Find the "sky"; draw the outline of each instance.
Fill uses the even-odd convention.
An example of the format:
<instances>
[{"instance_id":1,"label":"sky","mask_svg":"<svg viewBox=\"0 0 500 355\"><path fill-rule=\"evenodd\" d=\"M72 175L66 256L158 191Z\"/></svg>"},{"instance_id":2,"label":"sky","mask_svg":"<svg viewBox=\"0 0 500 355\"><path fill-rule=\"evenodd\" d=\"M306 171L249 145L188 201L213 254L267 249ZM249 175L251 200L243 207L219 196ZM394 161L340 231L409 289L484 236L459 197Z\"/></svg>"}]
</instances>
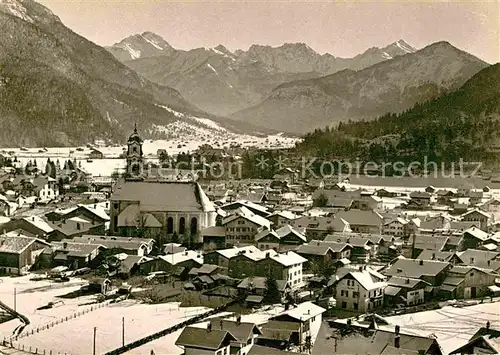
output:
<instances>
[{"instance_id":1,"label":"sky","mask_svg":"<svg viewBox=\"0 0 500 355\"><path fill-rule=\"evenodd\" d=\"M319 53L327 52L339 57L351 57L371 47L381 47L401 39L418 49L438 41L445 41L490 63L500 62L500 1L449 1L445 2L429 1L353 1L271 0L267 1L191 0L178 1L160 0L38 0L61 18L65 25L86 38L100 45L111 45L130 35L150 31L160 35L176 49L189 49L203 47L214 47L221 43L230 50L246 49L253 44L278 46L284 43L304 42Z\"/></svg>"}]
</instances>

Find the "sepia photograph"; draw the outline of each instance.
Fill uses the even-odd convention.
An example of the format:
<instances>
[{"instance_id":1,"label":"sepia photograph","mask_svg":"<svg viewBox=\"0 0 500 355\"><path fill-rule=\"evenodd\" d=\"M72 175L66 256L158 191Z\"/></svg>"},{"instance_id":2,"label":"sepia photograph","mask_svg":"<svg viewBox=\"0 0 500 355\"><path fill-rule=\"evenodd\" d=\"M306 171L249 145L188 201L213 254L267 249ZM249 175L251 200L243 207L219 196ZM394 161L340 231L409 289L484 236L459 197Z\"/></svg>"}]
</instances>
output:
<instances>
[{"instance_id":1,"label":"sepia photograph","mask_svg":"<svg viewBox=\"0 0 500 355\"><path fill-rule=\"evenodd\" d=\"M0 355L437 355L500 354L500 0L0 0Z\"/></svg>"}]
</instances>

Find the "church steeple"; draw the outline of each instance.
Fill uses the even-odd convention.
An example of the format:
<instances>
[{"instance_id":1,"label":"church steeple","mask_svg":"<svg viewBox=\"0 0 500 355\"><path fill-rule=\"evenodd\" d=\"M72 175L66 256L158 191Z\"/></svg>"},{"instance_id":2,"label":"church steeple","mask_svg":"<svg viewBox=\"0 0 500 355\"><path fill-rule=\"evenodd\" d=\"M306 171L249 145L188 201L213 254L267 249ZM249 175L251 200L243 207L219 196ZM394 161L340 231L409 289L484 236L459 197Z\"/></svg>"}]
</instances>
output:
<instances>
[{"instance_id":1,"label":"church steeple","mask_svg":"<svg viewBox=\"0 0 500 355\"><path fill-rule=\"evenodd\" d=\"M137 126L135 122L133 132L128 139L127 144L128 146L126 158L127 162L127 172L130 176L134 178L138 178L142 176L143 172L143 152L142 148L143 142L137 131Z\"/></svg>"}]
</instances>

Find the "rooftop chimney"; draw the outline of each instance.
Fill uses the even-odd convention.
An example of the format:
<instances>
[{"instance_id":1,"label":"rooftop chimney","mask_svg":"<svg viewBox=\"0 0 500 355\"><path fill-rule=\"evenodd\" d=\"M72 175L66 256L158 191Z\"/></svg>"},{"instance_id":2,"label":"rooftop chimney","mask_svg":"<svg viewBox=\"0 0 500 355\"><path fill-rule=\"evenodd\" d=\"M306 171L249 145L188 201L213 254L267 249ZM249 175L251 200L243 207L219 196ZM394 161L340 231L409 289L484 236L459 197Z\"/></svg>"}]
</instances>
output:
<instances>
[{"instance_id":1,"label":"rooftop chimney","mask_svg":"<svg viewBox=\"0 0 500 355\"><path fill-rule=\"evenodd\" d=\"M210 323L208 323L207 328L207 332L211 332L212 328L212 324Z\"/></svg>"},{"instance_id":2,"label":"rooftop chimney","mask_svg":"<svg viewBox=\"0 0 500 355\"><path fill-rule=\"evenodd\" d=\"M223 329L223 321L221 318L219 322L220 328L222 331Z\"/></svg>"},{"instance_id":3,"label":"rooftop chimney","mask_svg":"<svg viewBox=\"0 0 500 355\"><path fill-rule=\"evenodd\" d=\"M490 321L487 321L486 325L486 329L488 329L489 331L490 327Z\"/></svg>"},{"instance_id":4,"label":"rooftop chimney","mask_svg":"<svg viewBox=\"0 0 500 355\"><path fill-rule=\"evenodd\" d=\"M397 325L395 327L395 335L398 336L399 336L400 332L400 327L401 326Z\"/></svg>"},{"instance_id":5,"label":"rooftop chimney","mask_svg":"<svg viewBox=\"0 0 500 355\"><path fill-rule=\"evenodd\" d=\"M67 242L63 242L63 248L66 249L67 249L68 245L68 243Z\"/></svg>"},{"instance_id":6,"label":"rooftop chimney","mask_svg":"<svg viewBox=\"0 0 500 355\"><path fill-rule=\"evenodd\" d=\"M240 325L241 323L241 315L238 315L236 319L237 324Z\"/></svg>"},{"instance_id":7,"label":"rooftop chimney","mask_svg":"<svg viewBox=\"0 0 500 355\"><path fill-rule=\"evenodd\" d=\"M423 260L419 260L419 265L423 265L424 261L423 263Z\"/></svg>"}]
</instances>

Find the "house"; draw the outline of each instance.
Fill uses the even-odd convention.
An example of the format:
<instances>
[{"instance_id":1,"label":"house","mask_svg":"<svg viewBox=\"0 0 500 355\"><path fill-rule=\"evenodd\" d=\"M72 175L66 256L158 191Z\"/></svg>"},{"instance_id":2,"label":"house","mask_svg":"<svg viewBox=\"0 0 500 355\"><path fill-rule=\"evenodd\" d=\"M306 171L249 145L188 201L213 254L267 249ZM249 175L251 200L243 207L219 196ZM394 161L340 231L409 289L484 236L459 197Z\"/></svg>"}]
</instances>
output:
<instances>
[{"instance_id":1,"label":"house","mask_svg":"<svg viewBox=\"0 0 500 355\"><path fill-rule=\"evenodd\" d=\"M411 334L404 334L400 332L400 327L396 325L394 331L383 329L369 329L357 327L351 325L352 319L347 319L348 324L337 325L340 329L340 335L336 337L335 348L331 353L334 354L351 354L406 355L428 354L431 355L444 355L440 347L436 338L432 336L422 336ZM324 353L331 350L331 341L324 348ZM378 323L376 319L371 323Z\"/></svg>"},{"instance_id":2,"label":"house","mask_svg":"<svg viewBox=\"0 0 500 355\"><path fill-rule=\"evenodd\" d=\"M166 236L176 233L183 236L190 235L195 243L201 243L200 231L204 228L211 226L215 226L216 212L214 205L208 198L198 183L190 181L148 181L120 180L115 187L111 197L110 222L110 234L125 236L134 236L141 228L152 230L151 237Z\"/></svg>"},{"instance_id":3,"label":"house","mask_svg":"<svg viewBox=\"0 0 500 355\"><path fill-rule=\"evenodd\" d=\"M412 191L414 192L410 193L410 197L411 201L415 203L417 205L425 208L426 207L430 205L431 195L429 192L423 191Z\"/></svg>"},{"instance_id":4,"label":"house","mask_svg":"<svg viewBox=\"0 0 500 355\"><path fill-rule=\"evenodd\" d=\"M412 306L424 303L425 288L430 285L430 284L420 279L415 279L396 276L392 276L387 282L387 286L384 291L384 302L386 306L394 306L401 303L407 306Z\"/></svg>"},{"instance_id":5,"label":"house","mask_svg":"<svg viewBox=\"0 0 500 355\"><path fill-rule=\"evenodd\" d=\"M182 273L186 272L196 267L201 267L204 263L203 255L195 251L188 250L183 252L167 255L160 255L153 259L143 262L140 266L140 272L144 274L159 271L164 271L168 273L175 273L182 269Z\"/></svg>"},{"instance_id":6,"label":"house","mask_svg":"<svg viewBox=\"0 0 500 355\"><path fill-rule=\"evenodd\" d=\"M226 242L226 228L222 226L213 226L202 229L201 234L203 241L203 251L211 251L219 249L223 249L227 247Z\"/></svg>"},{"instance_id":7,"label":"house","mask_svg":"<svg viewBox=\"0 0 500 355\"><path fill-rule=\"evenodd\" d=\"M434 292L435 287L441 286L448 275L448 272L452 266L450 263L433 260L428 260L410 259L400 258L393 264L382 271L383 274L389 276L396 276L404 278L416 279L420 279L425 281L431 285L426 288L425 292L434 295L437 293L437 288Z\"/></svg>"},{"instance_id":8,"label":"house","mask_svg":"<svg viewBox=\"0 0 500 355\"><path fill-rule=\"evenodd\" d=\"M456 255L458 260L458 264L462 264L471 266L475 266L485 268L489 268L493 266L494 262L500 258L500 251L494 251L471 249L467 249L461 252L457 252Z\"/></svg>"},{"instance_id":9,"label":"house","mask_svg":"<svg viewBox=\"0 0 500 355\"><path fill-rule=\"evenodd\" d=\"M87 219L83 217L73 217L66 220L50 222L47 222L52 229L52 231L46 235L49 241L59 241L65 239L71 239L82 236L86 234L93 235L91 234L99 235L103 235L105 232L105 224L96 222L96 221Z\"/></svg>"},{"instance_id":10,"label":"house","mask_svg":"<svg viewBox=\"0 0 500 355\"><path fill-rule=\"evenodd\" d=\"M79 237L75 237L70 240L62 240L65 241L71 241L77 243L90 243L102 245L108 249L113 250L117 253L124 253L129 255L146 256L152 252L154 244L154 240L145 238L129 238L109 236L99 235L83 235Z\"/></svg>"},{"instance_id":11,"label":"house","mask_svg":"<svg viewBox=\"0 0 500 355\"><path fill-rule=\"evenodd\" d=\"M95 222L99 224L103 224L110 221L110 219L106 211L102 206L97 204L89 205L80 204L76 206L66 209L57 209L46 214L45 213L45 217L49 222L62 221L75 217L82 217Z\"/></svg>"},{"instance_id":12,"label":"house","mask_svg":"<svg viewBox=\"0 0 500 355\"><path fill-rule=\"evenodd\" d=\"M75 270L79 268L97 266L97 258L100 252L106 249L105 247L99 244L80 243L68 242L52 242L50 248L46 248L43 252L42 259L43 266L67 266Z\"/></svg>"},{"instance_id":13,"label":"house","mask_svg":"<svg viewBox=\"0 0 500 355\"><path fill-rule=\"evenodd\" d=\"M468 229L463 232L463 239L461 247L464 250L468 249L472 249L480 247L488 238L488 233L485 232L481 229L474 227Z\"/></svg>"},{"instance_id":14,"label":"house","mask_svg":"<svg viewBox=\"0 0 500 355\"><path fill-rule=\"evenodd\" d=\"M428 250L426 249L421 251L421 252L417 257L417 259L424 260L434 260L446 262L451 262L453 258L455 255L455 253L451 251L446 251Z\"/></svg>"},{"instance_id":15,"label":"house","mask_svg":"<svg viewBox=\"0 0 500 355\"><path fill-rule=\"evenodd\" d=\"M237 286L238 292L241 294L247 294L259 297L253 297L249 300L246 300L247 303L253 303L260 304L264 298L267 290L267 277L253 276L244 278ZM291 289L286 280L276 280L278 290L281 294L283 300L285 296Z\"/></svg>"},{"instance_id":16,"label":"house","mask_svg":"<svg viewBox=\"0 0 500 355\"><path fill-rule=\"evenodd\" d=\"M231 342L237 342L237 340L230 332L223 330L212 329L212 325L210 323L206 329L193 327L189 326L183 329L176 341L175 345L183 349L185 355L231 355Z\"/></svg>"},{"instance_id":17,"label":"house","mask_svg":"<svg viewBox=\"0 0 500 355\"><path fill-rule=\"evenodd\" d=\"M500 213L500 200L495 198L493 198L489 200L478 205L478 206L481 210L489 214L496 214Z\"/></svg>"},{"instance_id":18,"label":"house","mask_svg":"<svg viewBox=\"0 0 500 355\"><path fill-rule=\"evenodd\" d=\"M221 268L221 273L225 275L229 275L229 266L231 259L232 259L244 253L254 253L262 257L263 252L253 245L242 247L236 247L225 249L210 251L204 255L204 261L207 263L216 265Z\"/></svg>"},{"instance_id":19,"label":"house","mask_svg":"<svg viewBox=\"0 0 500 355\"><path fill-rule=\"evenodd\" d=\"M88 156L89 159L102 159L104 158L104 154L100 151L96 149L92 149Z\"/></svg>"},{"instance_id":20,"label":"house","mask_svg":"<svg viewBox=\"0 0 500 355\"><path fill-rule=\"evenodd\" d=\"M383 217L378 213L373 211L357 210L352 210L348 211L342 211L337 214L335 218L340 218L348 222L350 228L353 232L360 233L382 234Z\"/></svg>"},{"instance_id":21,"label":"house","mask_svg":"<svg viewBox=\"0 0 500 355\"><path fill-rule=\"evenodd\" d=\"M353 270L346 273L338 279L335 289L336 291L335 296L337 308L351 311L364 313L382 307L384 302L384 290L387 285L385 281L385 277L377 272L368 267L360 267L359 270Z\"/></svg>"},{"instance_id":22,"label":"house","mask_svg":"<svg viewBox=\"0 0 500 355\"><path fill-rule=\"evenodd\" d=\"M486 326L479 329L470 339L466 344L451 352L450 355L461 354L459 355L474 354L500 354L500 330L491 328L489 322L487 322Z\"/></svg>"},{"instance_id":23,"label":"house","mask_svg":"<svg viewBox=\"0 0 500 355\"><path fill-rule=\"evenodd\" d=\"M263 333L255 323L241 322L241 318L237 317L236 321L221 319L219 320L215 319L210 321L210 323L212 330L218 330L227 331L237 339L231 343L231 348L235 348L238 355L246 355L254 344L257 337Z\"/></svg>"},{"instance_id":24,"label":"house","mask_svg":"<svg viewBox=\"0 0 500 355\"><path fill-rule=\"evenodd\" d=\"M465 213L461 217L463 221L474 222L479 222L480 226L479 227L481 230L486 231L487 230L490 223L491 221L492 223L492 218L490 214L476 208L476 209L470 211Z\"/></svg>"},{"instance_id":25,"label":"house","mask_svg":"<svg viewBox=\"0 0 500 355\"><path fill-rule=\"evenodd\" d=\"M294 251L309 261L303 266L308 270L312 270L316 268L330 269L339 262L343 260L347 261L351 259L352 246L347 243L341 243L313 240L308 243L300 246Z\"/></svg>"},{"instance_id":26,"label":"house","mask_svg":"<svg viewBox=\"0 0 500 355\"><path fill-rule=\"evenodd\" d=\"M278 321L270 320L261 326L262 335L259 335L257 339L256 344L249 353L249 355L253 353L263 355L292 355L292 353L284 351L294 346L300 346L299 338L301 330L301 324L297 322ZM259 352L253 352L256 348L260 350Z\"/></svg>"},{"instance_id":27,"label":"house","mask_svg":"<svg viewBox=\"0 0 500 355\"><path fill-rule=\"evenodd\" d=\"M245 200L238 200L221 206L220 208L225 211L231 213L238 209L244 207L249 210L253 213L262 217L266 218L270 216L271 214L267 208L263 206L256 203Z\"/></svg>"},{"instance_id":28,"label":"house","mask_svg":"<svg viewBox=\"0 0 500 355\"><path fill-rule=\"evenodd\" d=\"M252 212L245 207L242 207L233 211L231 215L223 219L222 224L226 229L226 245L238 245L253 244L255 241L255 236L260 232L265 229L269 230L271 227L271 222L265 218Z\"/></svg>"},{"instance_id":29,"label":"house","mask_svg":"<svg viewBox=\"0 0 500 355\"><path fill-rule=\"evenodd\" d=\"M335 234L328 235L325 239L326 242L334 242L338 243L349 244L352 248L350 255L350 260L354 260L365 263L368 262L371 257L375 257L377 253L377 246L373 243L371 239L363 236L364 235L334 233Z\"/></svg>"},{"instance_id":30,"label":"house","mask_svg":"<svg viewBox=\"0 0 500 355\"><path fill-rule=\"evenodd\" d=\"M307 337L311 337L311 343L314 344L315 338L322 323L322 314L327 310L313 303L308 301L309 302L304 302L288 309L277 315L270 318L273 321L281 321L294 323L299 325L299 338L298 340L299 344L304 344Z\"/></svg>"},{"instance_id":31,"label":"house","mask_svg":"<svg viewBox=\"0 0 500 355\"><path fill-rule=\"evenodd\" d=\"M300 216L298 216L292 212L288 211L277 211L272 214L268 217L267 218L272 224L274 228L280 228L286 225L289 225L291 221L292 221L298 218Z\"/></svg>"},{"instance_id":32,"label":"house","mask_svg":"<svg viewBox=\"0 0 500 355\"><path fill-rule=\"evenodd\" d=\"M255 236L255 241L259 249L264 250L273 249L278 251L282 251L294 249L301 245L307 241L305 235L301 233L294 228L288 225L284 225L284 226L276 230L264 230Z\"/></svg>"},{"instance_id":33,"label":"house","mask_svg":"<svg viewBox=\"0 0 500 355\"><path fill-rule=\"evenodd\" d=\"M0 274L16 274L20 275L29 270L33 266L44 249L51 245L50 244L38 238L25 236L15 232L11 232L0 235Z\"/></svg>"},{"instance_id":34,"label":"house","mask_svg":"<svg viewBox=\"0 0 500 355\"><path fill-rule=\"evenodd\" d=\"M410 228L408 228L409 221L405 219L400 217L396 217L396 218L388 220L383 223L382 229L382 233L386 235L391 235L399 237L409 237L410 233Z\"/></svg>"},{"instance_id":35,"label":"house","mask_svg":"<svg viewBox=\"0 0 500 355\"><path fill-rule=\"evenodd\" d=\"M12 218L7 222L0 225L0 230L7 232L17 230L23 230L31 234L40 238L44 238L54 230L45 220L40 217L36 216L29 216L31 217L16 218Z\"/></svg>"},{"instance_id":36,"label":"house","mask_svg":"<svg viewBox=\"0 0 500 355\"><path fill-rule=\"evenodd\" d=\"M298 230L301 230L305 229L305 234L307 241L315 239L323 240L325 236L334 232L350 232L351 230L349 223L345 220L341 218L333 217L328 217L304 216L290 222L290 225Z\"/></svg>"},{"instance_id":37,"label":"house","mask_svg":"<svg viewBox=\"0 0 500 355\"><path fill-rule=\"evenodd\" d=\"M500 275L488 269L484 269L473 266L458 266L454 265L448 272L448 277L444 280L442 290L440 291L448 292L447 296L451 298L471 298L484 297L489 295L490 291L489 287L495 285L495 279L500 276Z\"/></svg>"},{"instance_id":38,"label":"house","mask_svg":"<svg viewBox=\"0 0 500 355\"><path fill-rule=\"evenodd\" d=\"M33 190L34 194L38 197L40 202L46 202L55 199L59 196L59 189L57 184L57 180L52 178L48 176L39 175L33 179L32 183L34 188Z\"/></svg>"}]
</instances>

